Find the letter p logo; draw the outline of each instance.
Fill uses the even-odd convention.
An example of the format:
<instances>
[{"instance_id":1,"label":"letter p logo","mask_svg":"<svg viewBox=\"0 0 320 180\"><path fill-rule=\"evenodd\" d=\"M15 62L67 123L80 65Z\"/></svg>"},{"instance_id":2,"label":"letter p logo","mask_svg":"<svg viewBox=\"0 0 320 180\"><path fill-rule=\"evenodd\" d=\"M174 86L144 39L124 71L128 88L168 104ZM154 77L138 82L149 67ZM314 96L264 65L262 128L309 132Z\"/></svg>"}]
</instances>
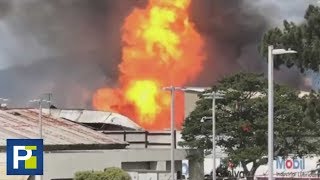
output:
<instances>
[{"instance_id":1,"label":"letter p logo","mask_svg":"<svg viewBox=\"0 0 320 180\"><path fill-rule=\"evenodd\" d=\"M8 139L7 142L7 175L42 175L43 173L43 140L41 139Z\"/></svg>"},{"instance_id":2,"label":"letter p logo","mask_svg":"<svg viewBox=\"0 0 320 180\"><path fill-rule=\"evenodd\" d=\"M15 169L19 169L19 161L24 161L25 163L25 169L36 169L37 167L37 162L36 164L37 158L36 156L32 156L32 150L37 150L37 147L35 146L14 146L13 159L13 168ZM19 156L19 151L26 151L26 155L22 156Z\"/></svg>"}]
</instances>

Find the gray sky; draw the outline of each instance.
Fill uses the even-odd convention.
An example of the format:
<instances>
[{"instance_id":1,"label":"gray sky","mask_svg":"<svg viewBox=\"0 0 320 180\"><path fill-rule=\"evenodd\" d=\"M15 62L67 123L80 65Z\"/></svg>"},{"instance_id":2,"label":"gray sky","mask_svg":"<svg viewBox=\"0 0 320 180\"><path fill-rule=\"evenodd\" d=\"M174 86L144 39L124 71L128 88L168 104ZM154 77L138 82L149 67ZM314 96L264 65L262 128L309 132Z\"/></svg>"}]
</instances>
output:
<instances>
[{"instance_id":1,"label":"gray sky","mask_svg":"<svg viewBox=\"0 0 320 180\"><path fill-rule=\"evenodd\" d=\"M253 5L260 9L262 14L266 16L276 24L282 23L284 19L286 19L290 21L299 22L303 21L303 16L307 7L311 4L317 5L319 0L246 0L251 2L248 3L255 4Z\"/></svg>"}]
</instances>

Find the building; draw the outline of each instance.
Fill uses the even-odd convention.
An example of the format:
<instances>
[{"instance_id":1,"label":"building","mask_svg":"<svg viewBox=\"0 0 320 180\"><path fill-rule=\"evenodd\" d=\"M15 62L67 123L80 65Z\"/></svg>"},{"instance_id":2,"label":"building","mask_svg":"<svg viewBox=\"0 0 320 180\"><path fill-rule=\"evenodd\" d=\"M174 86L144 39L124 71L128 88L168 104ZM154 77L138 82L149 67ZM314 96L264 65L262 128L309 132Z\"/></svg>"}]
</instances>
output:
<instances>
[{"instance_id":1,"label":"building","mask_svg":"<svg viewBox=\"0 0 320 180\"><path fill-rule=\"evenodd\" d=\"M48 180L54 180L72 178L75 172L85 170L102 170L107 167L119 167L124 169L130 173L134 179L138 180L138 177L154 176L153 179L156 180L160 176L166 179L170 179L170 148L146 147L130 147L129 143L118 138L113 138L109 135L87 127L79 123L61 118L56 118L44 113L42 120L42 129L45 148L44 163L44 172L43 179ZM39 138L39 120L38 111L33 109L9 109L7 110L0 110L1 135L0 148L0 172L6 172L6 156L5 152L6 144L6 139L11 138ZM185 149L175 149L175 164L177 172L182 170L182 160L187 159L188 153ZM12 178L5 175L7 173L0 173L0 179L8 179ZM21 179L38 179L39 177L20 176ZM198 170L190 168L190 174ZM197 176L195 172L193 176Z\"/></svg>"}]
</instances>

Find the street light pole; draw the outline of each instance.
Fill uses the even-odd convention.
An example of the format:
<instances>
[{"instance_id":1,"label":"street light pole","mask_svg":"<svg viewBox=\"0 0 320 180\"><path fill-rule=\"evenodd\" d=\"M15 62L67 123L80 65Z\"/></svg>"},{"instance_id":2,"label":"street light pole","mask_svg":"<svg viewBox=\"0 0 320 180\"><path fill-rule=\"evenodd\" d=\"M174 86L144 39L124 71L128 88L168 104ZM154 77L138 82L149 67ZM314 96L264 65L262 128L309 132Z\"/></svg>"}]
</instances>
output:
<instances>
[{"instance_id":1,"label":"street light pole","mask_svg":"<svg viewBox=\"0 0 320 180\"><path fill-rule=\"evenodd\" d=\"M216 180L216 170L215 172L216 166L216 139L215 141L216 137L216 127L215 110L215 93L213 93L212 96L212 138L213 136L212 140L212 144L213 148L212 147L213 163L213 168L212 179L215 180Z\"/></svg>"},{"instance_id":2,"label":"street light pole","mask_svg":"<svg viewBox=\"0 0 320 180\"><path fill-rule=\"evenodd\" d=\"M42 139L43 137L43 130L42 123L43 125L42 120L42 102L46 102L49 103L50 101L42 99L41 97L40 99L30 100L29 102L33 103L36 102L40 104L38 104L39 106L39 113L38 117L39 119L38 123L39 129L39 138Z\"/></svg>"},{"instance_id":3,"label":"street light pole","mask_svg":"<svg viewBox=\"0 0 320 180\"><path fill-rule=\"evenodd\" d=\"M42 133L42 99L40 99L39 102L39 131L40 139L42 139L43 138Z\"/></svg>"},{"instance_id":4,"label":"street light pole","mask_svg":"<svg viewBox=\"0 0 320 180\"><path fill-rule=\"evenodd\" d=\"M42 121L42 102L50 103L51 102L49 98L49 100L45 100L42 98L38 99L31 100L28 102L35 103L33 102L38 102L39 104L39 117L38 115L39 119L38 123L39 129L39 138L42 139L43 139L43 135L42 130L43 132ZM39 175L39 179L41 180L43 179L43 175Z\"/></svg>"},{"instance_id":5,"label":"street light pole","mask_svg":"<svg viewBox=\"0 0 320 180\"><path fill-rule=\"evenodd\" d=\"M212 180L216 180L216 122L215 115L216 99L222 99L222 96L224 95L214 92L210 93L208 93L204 94L205 98L210 99L212 99L212 151L213 165L212 176Z\"/></svg>"},{"instance_id":6,"label":"street light pole","mask_svg":"<svg viewBox=\"0 0 320 180\"><path fill-rule=\"evenodd\" d=\"M175 112L174 114L175 108L175 93L176 87L171 86L169 87L162 88L165 90L169 90L171 94L171 105L170 109L171 113L170 117L171 123L170 122L171 128L170 128L171 130L171 174L172 180L175 180L175 159L174 155L175 147L175 140L174 136L175 124Z\"/></svg>"},{"instance_id":7,"label":"street light pole","mask_svg":"<svg viewBox=\"0 0 320 180\"><path fill-rule=\"evenodd\" d=\"M171 172L172 180L175 180L175 159L174 155L175 143L174 135L175 125L175 112L174 114L175 95L174 91L175 91L174 87L171 87L171 117L170 115L171 123Z\"/></svg>"},{"instance_id":8,"label":"street light pole","mask_svg":"<svg viewBox=\"0 0 320 180\"><path fill-rule=\"evenodd\" d=\"M171 175L173 180L175 180L175 168L174 157L175 141L174 137L175 123L175 92L176 90L186 92L195 92L200 93L196 91L197 88L196 88L178 87L171 86L162 88L164 90L172 92L171 93L171 108L170 106L171 112L171 118L170 116L171 122Z\"/></svg>"},{"instance_id":9,"label":"street light pole","mask_svg":"<svg viewBox=\"0 0 320 180\"><path fill-rule=\"evenodd\" d=\"M274 134L273 126L273 122L274 104L273 99L274 95L273 88L273 68L274 66L272 50L273 52L273 46L269 46L268 49L268 156L269 180L273 180L273 162L274 156L273 152L274 148L273 137L274 139L273 132Z\"/></svg>"},{"instance_id":10,"label":"street light pole","mask_svg":"<svg viewBox=\"0 0 320 180\"><path fill-rule=\"evenodd\" d=\"M273 85L274 77L273 71L274 65L274 55L289 54L297 53L296 51L289 49L288 50L282 49L273 49L275 48L271 45L269 46L268 47L268 169L269 173L268 180L273 180L274 168L273 170L274 150L274 83Z\"/></svg>"},{"instance_id":11,"label":"street light pole","mask_svg":"<svg viewBox=\"0 0 320 180\"><path fill-rule=\"evenodd\" d=\"M48 102L47 100L48 104L48 109L49 113L48 113L50 117L51 115L51 105L52 93L47 93L48 97Z\"/></svg>"}]
</instances>

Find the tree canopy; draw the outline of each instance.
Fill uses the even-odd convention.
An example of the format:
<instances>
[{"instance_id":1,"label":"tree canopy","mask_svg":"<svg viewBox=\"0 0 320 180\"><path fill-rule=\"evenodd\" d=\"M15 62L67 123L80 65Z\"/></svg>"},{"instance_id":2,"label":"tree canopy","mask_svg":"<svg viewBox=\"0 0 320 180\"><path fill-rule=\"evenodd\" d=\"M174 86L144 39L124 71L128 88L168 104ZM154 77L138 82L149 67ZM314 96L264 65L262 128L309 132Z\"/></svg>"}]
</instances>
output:
<instances>
[{"instance_id":1,"label":"tree canopy","mask_svg":"<svg viewBox=\"0 0 320 180\"><path fill-rule=\"evenodd\" d=\"M283 24L285 26L282 28L275 28L268 31L264 36L262 41L260 50L263 56L267 57L267 45L273 45L277 48L290 48L299 52L297 54L288 56L284 55L275 57L275 67L284 64L288 66L288 67L297 66L302 72L309 69L319 72L320 58L320 7L310 5L307 10L304 17L305 21L301 24L296 24L285 20Z\"/></svg>"},{"instance_id":2,"label":"tree canopy","mask_svg":"<svg viewBox=\"0 0 320 180\"><path fill-rule=\"evenodd\" d=\"M240 73L223 79L216 85L212 88L213 92L219 90L225 93L224 98L216 101L216 120L217 146L221 147L236 166L239 162L244 168L244 173L248 176L253 176L258 167L267 162L267 119L268 115L267 88L267 80L261 75ZM294 154L300 156L312 153L318 153L319 142L318 138L320 134L319 128L320 126L320 107L317 102L319 102L319 96L313 93L299 98L300 92L289 88L285 86L275 85L274 100L274 132L275 144L274 146L275 156L286 156L289 154ZM200 95L200 99L197 103L195 110L191 112L185 121L182 132L182 137L184 141L181 144L192 148L203 149L204 151L212 149L212 120L200 124L200 119L205 116L211 116L211 100L207 99ZM253 168L249 170L246 165L253 162Z\"/></svg>"}]
</instances>

